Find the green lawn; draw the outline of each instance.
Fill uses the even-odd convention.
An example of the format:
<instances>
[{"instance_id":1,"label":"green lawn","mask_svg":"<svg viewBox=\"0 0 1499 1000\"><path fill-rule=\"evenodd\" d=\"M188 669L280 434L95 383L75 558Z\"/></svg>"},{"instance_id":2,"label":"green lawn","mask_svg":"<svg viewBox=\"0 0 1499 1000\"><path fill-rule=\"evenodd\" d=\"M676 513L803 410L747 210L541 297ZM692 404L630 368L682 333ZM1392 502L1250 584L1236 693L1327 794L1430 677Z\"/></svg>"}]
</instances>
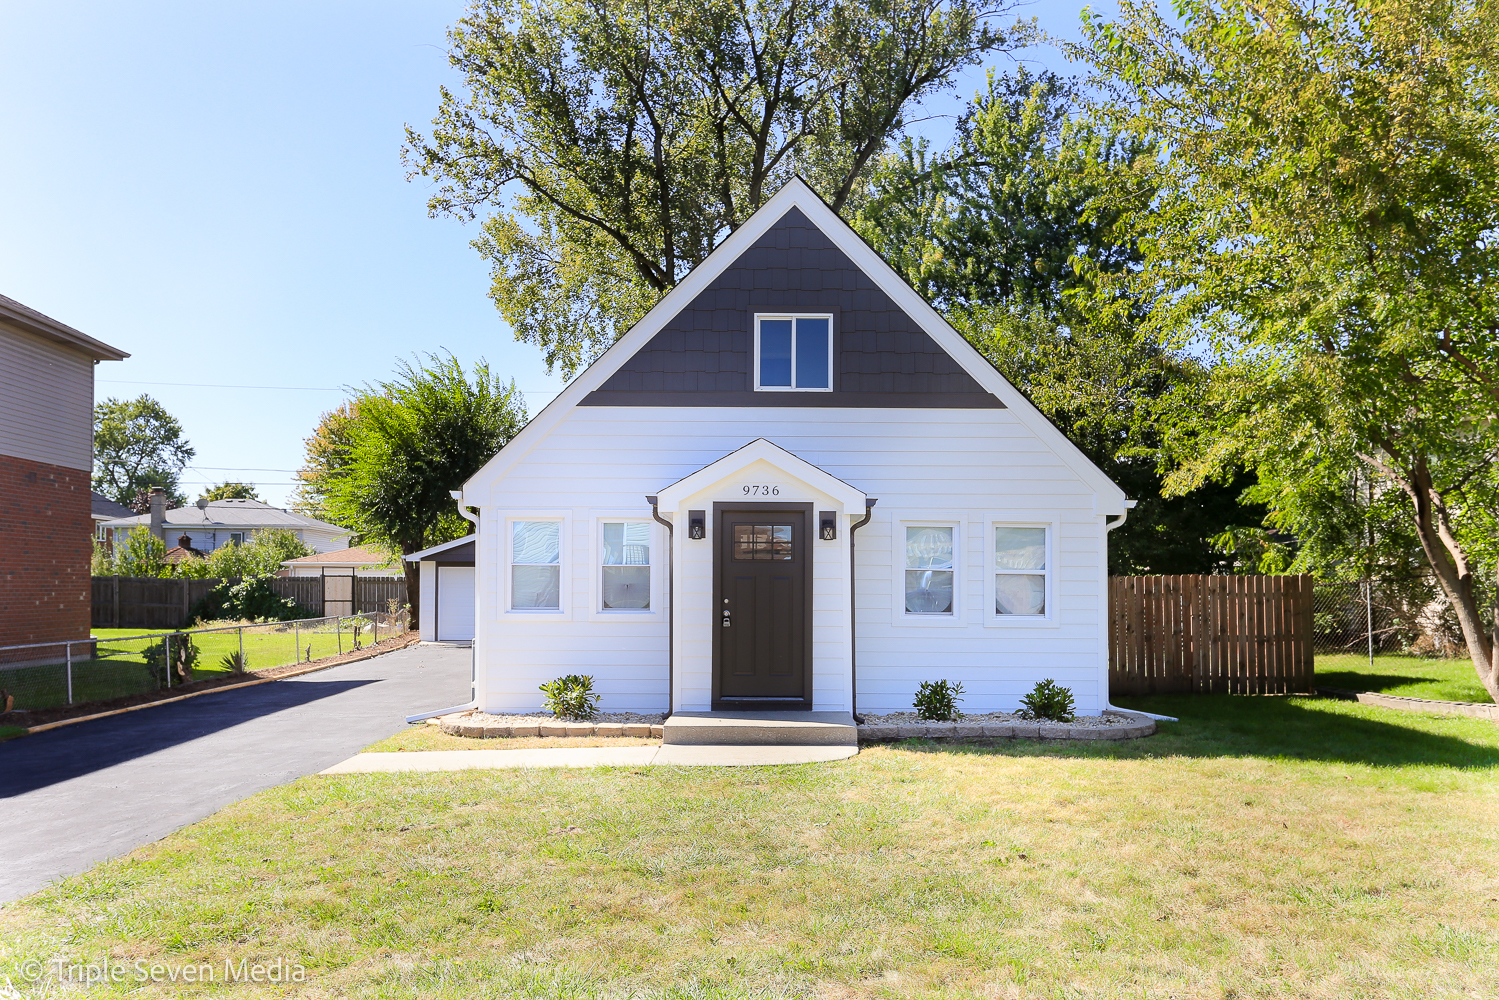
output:
<instances>
[{"instance_id":1,"label":"green lawn","mask_svg":"<svg viewBox=\"0 0 1499 1000\"><path fill-rule=\"evenodd\" d=\"M1467 659L1436 659L1399 655L1376 655L1372 667L1366 655L1352 654L1320 655L1316 656L1315 675L1318 686L1440 700L1492 703L1492 699L1479 681L1471 661Z\"/></svg>"},{"instance_id":2,"label":"green lawn","mask_svg":"<svg viewBox=\"0 0 1499 1000\"><path fill-rule=\"evenodd\" d=\"M1129 700L1131 705L1182 717L1153 738L1123 744L873 745L848 762L797 767L717 769L639 768L315 776L258 795L171 836L0 911L0 971L18 983L26 960L143 959L167 964L289 960L307 967L302 985L214 987L216 994L365 997L728 998L750 997L1245 998L1449 998L1499 995L1499 727L1477 720L1403 713L1325 699L1184 696ZM179 983L96 986L94 994L196 995Z\"/></svg>"},{"instance_id":3,"label":"green lawn","mask_svg":"<svg viewBox=\"0 0 1499 1000\"><path fill-rule=\"evenodd\" d=\"M148 671L144 655L147 647L162 640L137 637L162 635L174 630L94 629L91 633L100 640L95 657L73 662L73 703L103 700L158 690L162 684L161 670ZM320 621L316 627L296 628L291 624L249 626L244 629L243 648L247 670L264 669L332 655L352 648L353 635L347 622L341 633L330 623ZM65 661L58 655L58 662L4 670L0 675L0 685L16 697L15 708L36 710L69 704ZM203 680L225 676L230 671L223 658L241 651L240 638L235 630L194 634L191 639L200 652L192 679ZM367 628L360 637L365 644L373 640ZM81 657L82 647L75 647Z\"/></svg>"}]
</instances>

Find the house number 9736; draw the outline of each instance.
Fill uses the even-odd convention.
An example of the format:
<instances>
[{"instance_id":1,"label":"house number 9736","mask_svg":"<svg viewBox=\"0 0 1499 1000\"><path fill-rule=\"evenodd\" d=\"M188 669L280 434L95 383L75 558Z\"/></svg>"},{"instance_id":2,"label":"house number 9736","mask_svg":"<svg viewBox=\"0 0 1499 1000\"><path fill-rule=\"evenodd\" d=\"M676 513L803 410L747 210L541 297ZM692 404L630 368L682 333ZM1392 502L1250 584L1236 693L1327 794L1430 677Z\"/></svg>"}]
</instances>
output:
<instances>
[{"instance_id":1,"label":"house number 9736","mask_svg":"<svg viewBox=\"0 0 1499 1000\"><path fill-rule=\"evenodd\" d=\"M780 487L777 485L760 485L750 484L742 486L742 494L745 496L780 496Z\"/></svg>"}]
</instances>

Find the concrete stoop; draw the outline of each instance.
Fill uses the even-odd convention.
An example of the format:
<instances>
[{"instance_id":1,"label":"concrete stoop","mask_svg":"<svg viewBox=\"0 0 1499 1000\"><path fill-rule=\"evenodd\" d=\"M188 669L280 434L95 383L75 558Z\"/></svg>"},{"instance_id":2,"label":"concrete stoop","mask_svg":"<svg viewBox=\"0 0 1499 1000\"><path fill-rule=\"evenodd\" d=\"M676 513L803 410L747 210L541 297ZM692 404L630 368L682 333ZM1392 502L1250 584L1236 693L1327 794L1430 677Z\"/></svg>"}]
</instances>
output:
<instances>
[{"instance_id":1,"label":"concrete stoop","mask_svg":"<svg viewBox=\"0 0 1499 1000\"><path fill-rule=\"evenodd\" d=\"M858 731L851 714L837 712L786 711L782 712L676 712L666 720L663 727L663 745L704 746L858 746Z\"/></svg>"}]
</instances>

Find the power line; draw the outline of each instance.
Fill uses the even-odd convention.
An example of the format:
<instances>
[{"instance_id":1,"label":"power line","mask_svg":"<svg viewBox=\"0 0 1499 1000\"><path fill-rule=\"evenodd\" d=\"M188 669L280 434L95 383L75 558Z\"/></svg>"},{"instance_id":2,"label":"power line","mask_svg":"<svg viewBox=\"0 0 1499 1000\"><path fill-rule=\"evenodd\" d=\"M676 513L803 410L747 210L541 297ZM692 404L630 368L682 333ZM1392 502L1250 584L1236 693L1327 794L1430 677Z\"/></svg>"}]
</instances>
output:
<instances>
[{"instance_id":1,"label":"power line","mask_svg":"<svg viewBox=\"0 0 1499 1000\"><path fill-rule=\"evenodd\" d=\"M283 472L290 473L298 471L294 469L276 468L229 467L209 467L189 465L185 468L193 469L197 471L232 471Z\"/></svg>"}]
</instances>

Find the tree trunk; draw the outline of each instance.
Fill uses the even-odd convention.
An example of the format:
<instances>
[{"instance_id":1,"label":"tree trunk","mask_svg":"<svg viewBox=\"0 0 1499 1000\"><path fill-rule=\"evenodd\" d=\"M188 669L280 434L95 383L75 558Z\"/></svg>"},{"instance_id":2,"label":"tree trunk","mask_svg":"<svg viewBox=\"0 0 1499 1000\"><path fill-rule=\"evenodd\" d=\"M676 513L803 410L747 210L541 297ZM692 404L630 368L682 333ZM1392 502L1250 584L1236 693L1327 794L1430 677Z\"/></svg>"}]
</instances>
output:
<instances>
[{"instance_id":1,"label":"tree trunk","mask_svg":"<svg viewBox=\"0 0 1499 1000\"><path fill-rule=\"evenodd\" d=\"M407 588L408 604L410 611L408 627L412 630L418 629L420 625L420 564L407 561L404 556L420 550L414 546L403 546L402 568Z\"/></svg>"},{"instance_id":2,"label":"tree trunk","mask_svg":"<svg viewBox=\"0 0 1499 1000\"><path fill-rule=\"evenodd\" d=\"M1494 641L1484 628L1471 569L1471 561L1462 550L1452 532L1441 530L1437 522L1440 515L1434 508L1430 477L1423 463L1418 463L1406 488L1416 506L1415 528L1425 556L1445 594L1452 604L1478 677L1493 701L1499 705L1499 673L1496 669ZM1499 632L1499 618L1496 618L1496 632Z\"/></svg>"}]
</instances>

